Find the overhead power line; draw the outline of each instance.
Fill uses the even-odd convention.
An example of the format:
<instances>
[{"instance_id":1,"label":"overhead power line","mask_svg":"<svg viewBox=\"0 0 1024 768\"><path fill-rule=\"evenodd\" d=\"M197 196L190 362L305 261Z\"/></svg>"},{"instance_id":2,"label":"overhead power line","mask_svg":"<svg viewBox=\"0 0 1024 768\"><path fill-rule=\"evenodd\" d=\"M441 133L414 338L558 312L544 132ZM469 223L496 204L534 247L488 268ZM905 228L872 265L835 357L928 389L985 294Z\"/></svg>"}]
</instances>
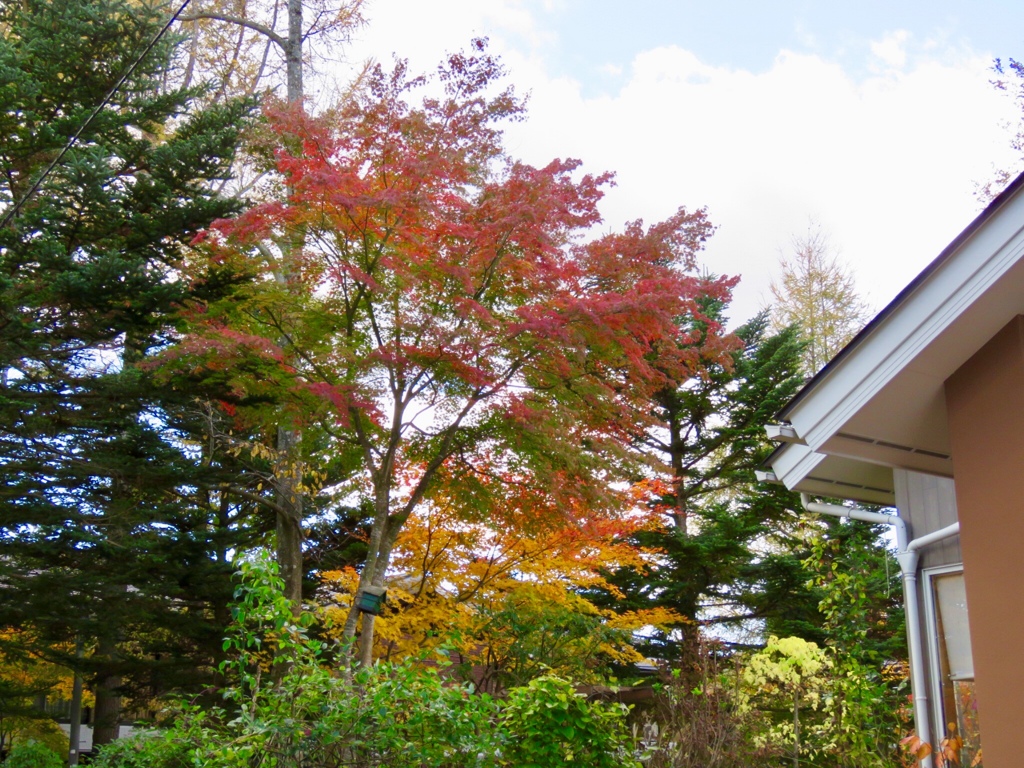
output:
<instances>
[{"instance_id":1,"label":"overhead power line","mask_svg":"<svg viewBox=\"0 0 1024 768\"><path fill-rule=\"evenodd\" d=\"M0 229L6 226L24 205L37 193L48 176L60 163L92 122L109 103L128 79L149 54L189 5L192 0L184 0L178 9L114 85L67 142L62 149L46 168L32 186L4 215L0 225Z\"/></svg>"}]
</instances>

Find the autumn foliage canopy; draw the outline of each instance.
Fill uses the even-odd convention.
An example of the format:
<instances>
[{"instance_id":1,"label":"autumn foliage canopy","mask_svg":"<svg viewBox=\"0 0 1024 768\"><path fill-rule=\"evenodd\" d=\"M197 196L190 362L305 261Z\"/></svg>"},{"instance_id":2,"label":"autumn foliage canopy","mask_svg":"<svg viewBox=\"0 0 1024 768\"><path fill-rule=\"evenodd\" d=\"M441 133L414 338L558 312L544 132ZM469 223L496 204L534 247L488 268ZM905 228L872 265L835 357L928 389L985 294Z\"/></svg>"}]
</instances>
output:
<instances>
[{"instance_id":1,"label":"autumn foliage canopy","mask_svg":"<svg viewBox=\"0 0 1024 768\"><path fill-rule=\"evenodd\" d=\"M680 211L652 227L633 221L621 232L589 238L601 221L597 205L612 176L583 174L577 160L555 160L540 168L510 158L502 148L500 123L522 118L524 107L511 88L500 91L501 68L478 40L470 55L452 55L434 79L410 77L404 64L372 70L367 88L338 112L314 119L296 108L268 109L275 164L288 195L213 225L201 245L215 263L253 273L255 281L229 304L193 307L190 335L169 357L227 373L239 412L276 385L300 425L319 423L331 434L333 450L356 457L347 491L372 500L374 517L362 582L382 582L398 534L412 512L440 487L467 516L493 509L501 478L537 491L536 513L593 516L622 503L613 481L638 476L629 443L651 420L651 395L727 358L736 345L701 308L710 300L727 300L733 280L704 278L695 272L695 256L712 230L704 211Z\"/></svg>"}]
</instances>

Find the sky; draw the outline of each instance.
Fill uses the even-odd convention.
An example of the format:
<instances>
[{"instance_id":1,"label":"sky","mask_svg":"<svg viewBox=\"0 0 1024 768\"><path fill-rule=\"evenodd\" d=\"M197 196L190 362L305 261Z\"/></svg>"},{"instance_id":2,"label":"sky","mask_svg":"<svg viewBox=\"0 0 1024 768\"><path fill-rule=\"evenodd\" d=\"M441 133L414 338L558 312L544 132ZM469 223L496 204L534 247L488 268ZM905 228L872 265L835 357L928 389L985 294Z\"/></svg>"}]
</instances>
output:
<instances>
[{"instance_id":1,"label":"sky","mask_svg":"<svg viewBox=\"0 0 1024 768\"><path fill-rule=\"evenodd\" d=\"M700 261L709 273L742 276L728 316L736 326L769 304L769 284L794 240L818 226L854 274L863 299L880 310L982 210L975 187L1019 160L1009 141L1021 109L991 85L993 58L1024 57L1024 3L952 0L904 1L719 0L710 2L635 0L630 4L605 0L370 0L367 23L349 49L349 60L408 58L413 71L432 71L447 52L465 49L472 37L488 36L491 52L500 55L518 92L529 94L529 119L505 131L511 155L539 166L558 156L580 158L589 172L615 171L616 185L603 200L604 232L636 219L656 223L680 208L706 208L717 229Z\"/></svg>"}]
</instances>

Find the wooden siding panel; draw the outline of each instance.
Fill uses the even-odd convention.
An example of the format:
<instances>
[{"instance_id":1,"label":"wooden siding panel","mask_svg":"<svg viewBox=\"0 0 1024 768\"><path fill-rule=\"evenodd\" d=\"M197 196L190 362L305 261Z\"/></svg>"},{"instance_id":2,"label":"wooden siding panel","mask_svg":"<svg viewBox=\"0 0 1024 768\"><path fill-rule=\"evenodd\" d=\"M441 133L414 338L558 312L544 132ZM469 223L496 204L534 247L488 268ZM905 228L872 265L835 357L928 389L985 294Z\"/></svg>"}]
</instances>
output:
<instances>
[{"instance_id":1,"label":"wooden siding panel","mask_svg":"<svg viewBox=\"0 0 1024 768\"><path fill-rule=\"evenodd\" d=\"M955 523L958 519L954 483L952 479L899 469L894 471L897 507L901 516L908 522L911 538L915 538ZM927 547L922 553L920 563L922 568L959 564L962 560L959 535Z\"/></svg>"}]
</instances>

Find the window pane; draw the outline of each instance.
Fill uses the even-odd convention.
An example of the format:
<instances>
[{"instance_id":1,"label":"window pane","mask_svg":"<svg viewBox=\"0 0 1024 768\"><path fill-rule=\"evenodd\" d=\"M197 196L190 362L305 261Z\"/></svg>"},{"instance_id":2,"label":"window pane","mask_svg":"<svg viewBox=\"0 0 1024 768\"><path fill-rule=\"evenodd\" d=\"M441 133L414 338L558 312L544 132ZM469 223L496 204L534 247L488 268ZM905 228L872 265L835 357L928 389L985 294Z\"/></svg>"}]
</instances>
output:
<instances>
[{"instance_id":1,"label":"window pane","mask_svg":"<svg viewBox=\"0 0 1024 768\"><path fill-rule=\"evenodd\" d=\"M974 674L964 582L962 573L939 577L934 580L939 620L947 656L949 677L953 680L974 680Z\"/></svg>"},{"instance_id":2,"label":"window pane","mask_svg":"<svg viewBox=\"0 0 1024 768\"><path fill-rule=\"evenodd\" d=\"M944 726L938 730L945 734L939 745L939 753L946 755L952 765L971 765L981 746L977 712L977 705L965 589L962 573L937 576L932 579L937 616L941 679L942 683L941 698L943 702Z\"/></svg>"}]
</instances>

